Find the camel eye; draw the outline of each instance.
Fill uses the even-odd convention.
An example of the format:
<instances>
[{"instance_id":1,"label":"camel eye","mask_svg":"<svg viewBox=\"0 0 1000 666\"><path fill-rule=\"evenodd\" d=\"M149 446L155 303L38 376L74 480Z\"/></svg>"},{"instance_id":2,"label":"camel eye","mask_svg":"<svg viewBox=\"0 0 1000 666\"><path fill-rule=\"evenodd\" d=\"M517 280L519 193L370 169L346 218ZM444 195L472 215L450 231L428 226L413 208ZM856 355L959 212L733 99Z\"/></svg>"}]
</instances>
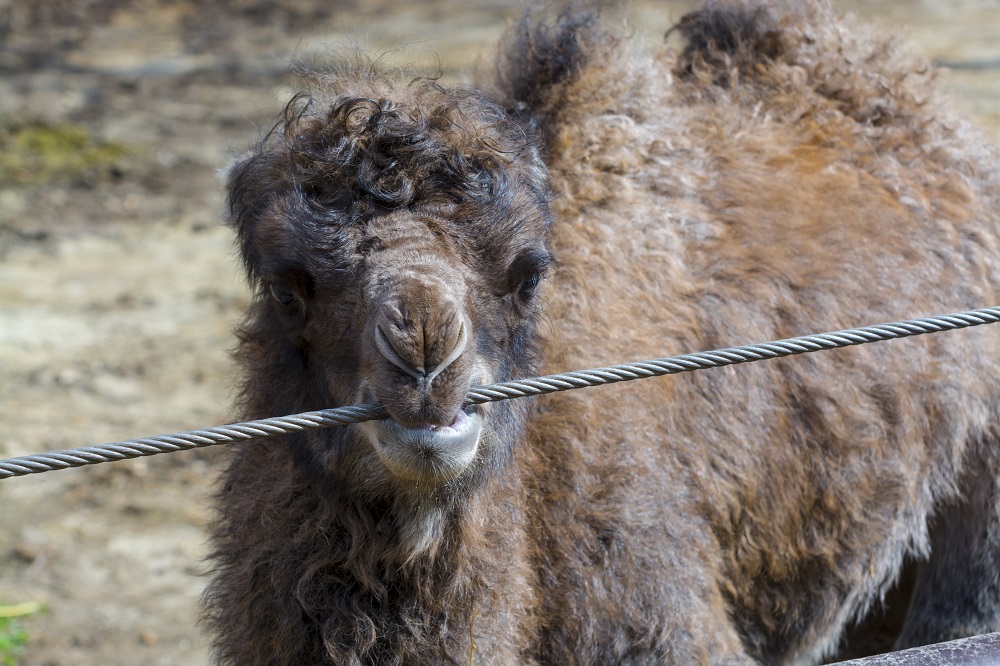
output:
<instances>
[{"instance_id":1,"label":"camel eye","mask_svg":"<svg viewBox=\"0 0 1000 666\"><path fill-rule=\"evenodd\" d=\"M552 255L546 250L533 250L525 253L515 259L508 270L508 291L517 293L520 298L526 300L531 297L554 261Z\"/></svg>"},{"instance_id":2,"label":"camel eye","mask_svg":"<svg viewBox=\"0 0 1000 666\"><path fill-rule=\"evenodd\" d=\"M273 298L283 305L289 306L297 299L293 291L282 285L276 284L272 284L270 287L270 291Z\"/></svg>"},{"instance_id":3,"label":"camel eye","mask_svg":"<svg viewBox=\"0 0 1000 666\"><path fill-rule=\"evenodd\" d=\"M524 298L530 297L535 291L541 279L541 274L536 271L525 278L518 289L518 293Z\"/></svg>"}]
</instances>

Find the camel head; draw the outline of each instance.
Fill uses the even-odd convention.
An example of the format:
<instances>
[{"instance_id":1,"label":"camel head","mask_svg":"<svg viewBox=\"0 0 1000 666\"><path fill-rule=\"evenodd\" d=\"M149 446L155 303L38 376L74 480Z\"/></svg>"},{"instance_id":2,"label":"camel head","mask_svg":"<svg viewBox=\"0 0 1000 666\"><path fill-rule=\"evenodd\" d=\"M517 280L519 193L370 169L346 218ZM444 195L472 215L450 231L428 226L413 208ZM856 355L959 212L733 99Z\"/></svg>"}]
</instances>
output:
<instances>
[{"instance_id":1,"label":"camel head","mask_svg":"<svg viewBox=\"0 0 1000 666\"><path fill-rule=\"evenodd\" d=\"M476 91L419 80L401 86L366 71L364 76L321 74L325 96L300 95L288 105L282 121L255 149L237 159L227 173L232 224L238 232L242 256L258 296L253 310L258 321L281 329L279 353L287 356L289 371L302 373L316 408L378 401L387 407L389 418L343 429L349 433L313 441L314 459L350 468L355 481L376 494L390 488L420 488L437 493L444 486L487 473L507 458L514 406L463 406L470 386L505 380L530 371L533 359L532 339L542 281L553 261L548 246L549 217L547 177L533 127Z\"/></svg>"}]
</instances>

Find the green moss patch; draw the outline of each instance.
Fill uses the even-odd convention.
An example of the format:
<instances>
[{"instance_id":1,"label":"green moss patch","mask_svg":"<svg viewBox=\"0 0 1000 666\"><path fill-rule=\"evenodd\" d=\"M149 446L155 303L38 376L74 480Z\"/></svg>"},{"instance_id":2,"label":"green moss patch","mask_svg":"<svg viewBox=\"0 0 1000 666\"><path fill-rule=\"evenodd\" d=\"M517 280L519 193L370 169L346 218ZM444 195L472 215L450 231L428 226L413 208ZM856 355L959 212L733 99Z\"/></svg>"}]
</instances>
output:
<instances>
[{"instance_id":1,"label":"green moss patch","mask_svg":"<svg viewBox=\"0 0 1000 666\"><path fill-rule=\"evenodd\" d=\"M42 124L30 124L19 127L7 128L0 126L0 186L13 184L39 184L66 177L77 177L92 171L112 166L126 156L128 151L123 144L98 140L81 127L69 124L50 125Z\"/></svg>"}]
</instances>

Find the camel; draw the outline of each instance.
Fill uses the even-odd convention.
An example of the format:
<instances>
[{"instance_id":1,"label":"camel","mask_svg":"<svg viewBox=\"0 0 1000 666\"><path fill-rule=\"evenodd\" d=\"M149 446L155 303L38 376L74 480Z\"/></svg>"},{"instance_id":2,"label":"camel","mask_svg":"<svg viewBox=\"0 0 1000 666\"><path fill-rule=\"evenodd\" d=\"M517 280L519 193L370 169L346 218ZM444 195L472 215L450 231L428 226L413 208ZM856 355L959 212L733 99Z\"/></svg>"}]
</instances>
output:
<instances>
[{"instance_id":1,"label":"camel","mask_svg":"<svg viewBox=\"0 0 1000 666\"><path fill-rule=\"evenodd\" d=\"M891 638L899 648L1000 630L1000 336L991 327L536 398L466 406L465 393L475 385L996 304L1000 295L1000 158L984 136L954 114L935 87L932 69L888 36L835 14L825 1L766 3L710 0L677 24L686 46L649 53L587 5L526 12L474 85L451 86L380 67L360 53L302 73L302 89L257 146L236 158L226 173L231 223L255 296L239 333L242 417L257 418L358 403L382 402L389 418L235 446L219 486L205 621L222 664L806 664L835 655L856 622L878 610L908 561L916 564L904 620Z\"/></svg>"}]
</instances>

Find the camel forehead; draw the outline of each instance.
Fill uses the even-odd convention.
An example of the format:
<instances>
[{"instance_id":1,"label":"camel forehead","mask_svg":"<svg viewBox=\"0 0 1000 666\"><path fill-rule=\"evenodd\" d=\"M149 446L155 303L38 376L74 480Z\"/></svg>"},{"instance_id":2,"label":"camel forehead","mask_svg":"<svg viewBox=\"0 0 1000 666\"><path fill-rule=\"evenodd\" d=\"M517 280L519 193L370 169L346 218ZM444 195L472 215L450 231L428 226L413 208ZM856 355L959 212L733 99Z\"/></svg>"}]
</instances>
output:
<instances>
[{"instance_id":1,"label":"camel forehead","mask_svg":"<svg viewBox=\"0 0 1000 666\"><path fill-rule=\"evenodd\" d=\"M345 90L336 80L319 79L313 90L290 102L276 128L251 151L232 164L226 172L232 225L238 230L246 264L252 277L273 274L271 265L276 255L284 255L283 265L292 262L333 270L356 267L361 256L377 248L377 242L393 242L406 234L458 248L469 265L495 267L494 256L507 257L519 247L546 242L549 226L549 182L535 137L482 93L459 88L449 89L430 84L395 84L358 91ZM414 232L411 222L424 219L424 227Z\"/></svg>"},{"instance_id":2,"label":"camel forehead","mask_svg":"<svg viewBox=\"0 0 1000 666\"><path fill-rule=\"evenodd\" d=\"M381 275L399 277L407 266L419 266L439 277L457 269L468 279L475 273L482 273L484 278L498 277L497 270L504 271L522 255L533 252L547 254L549 223L547 214L537 211L519 211L518 215L498 215L464 206L432 211L404 209L357 219L347 216L340 220L319 222L290 213L273 216L268 245L285 248L284 254L314 275L325 275L340 282L374 271Z\"/></svg>"}]
</instances>

